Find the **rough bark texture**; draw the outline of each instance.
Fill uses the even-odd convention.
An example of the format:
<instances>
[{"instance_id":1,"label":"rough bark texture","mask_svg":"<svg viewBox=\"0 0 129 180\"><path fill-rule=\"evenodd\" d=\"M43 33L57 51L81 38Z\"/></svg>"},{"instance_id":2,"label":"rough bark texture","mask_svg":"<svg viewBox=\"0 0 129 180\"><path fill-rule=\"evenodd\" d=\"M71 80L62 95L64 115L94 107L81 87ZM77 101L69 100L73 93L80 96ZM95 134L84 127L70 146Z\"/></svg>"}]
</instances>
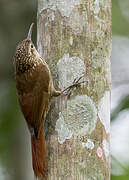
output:
<instances>
[{"instance_id":1,"label":"rough bark texture","mask_svg":"<svg viewBox=\"0 0 129 180\"><path fill-rule=\"evenodd\" d=\"M73 83L74 79L85 73L85 79L87 82L79 88L74 90L69 100L68 98L61 97L52 102L51 109L48 115L46 125L46 137L48 153L48 180L110 180L110 174L109 141L110 113L110 64L111 42L111 0L38 0L38 34L37 43L39 52L49 65L54 79L55 86L62 89Z\"/></svg>"}]
</instances>

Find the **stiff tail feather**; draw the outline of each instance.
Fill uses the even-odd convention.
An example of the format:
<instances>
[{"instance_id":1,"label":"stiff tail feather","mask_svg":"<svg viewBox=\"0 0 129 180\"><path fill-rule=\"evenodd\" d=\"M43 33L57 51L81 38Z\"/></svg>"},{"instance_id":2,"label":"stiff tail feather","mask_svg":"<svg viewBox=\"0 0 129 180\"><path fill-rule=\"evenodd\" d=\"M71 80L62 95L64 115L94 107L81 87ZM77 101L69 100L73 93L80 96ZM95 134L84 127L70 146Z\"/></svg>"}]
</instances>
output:
<instances>
[{"instance_id":1,"label":"stiff tail feather","mask_svg":"<svg viewBox=\"0 0 129 180\"><path fill-rule=\"evenodd\" d=\"M35 136L31 136L31 140L32 152L32 161L34 173L37 179L38 178L45 178L46 176L46 158L47 154L45 144L45 140L43 132L43 127L41 127L39 132L38 133L38 137L36 138Z\"/></svg>"}]
</instances>

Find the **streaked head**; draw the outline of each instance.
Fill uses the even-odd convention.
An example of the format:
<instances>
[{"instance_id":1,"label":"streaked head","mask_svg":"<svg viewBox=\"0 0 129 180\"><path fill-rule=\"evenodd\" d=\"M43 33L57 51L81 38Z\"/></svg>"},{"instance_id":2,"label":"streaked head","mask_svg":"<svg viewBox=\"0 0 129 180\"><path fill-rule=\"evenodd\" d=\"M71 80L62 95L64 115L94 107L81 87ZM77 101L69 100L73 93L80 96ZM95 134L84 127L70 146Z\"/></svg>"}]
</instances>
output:
<instances>
[{"instance_id":1,"label":"streaked head","mask_svg":"<svg viewBox=\"0 0 129 180\"><path fill-rule=\"evenodd\" d=\"M21 42L17 45L16 52L16 56L20 57L25 56L29 56L37 54L35 53L37 52L35 47L31 39L32 33L32 31L34 23L32 23L29 29L29 31L26 39Z\"/></svg>"},{"instance_id":2,"label":"streaked head","mask_svg":"<svg viewBox=\"0 0 129 180\"><path fill-rule=\"evenodd\" d=\"M29 31L26 39L19 43L16 48L16 52L14 58L14 64L15 72L18 73L23 73L25 72L32 67L33 67L34 63L36 62L38 58L36 57L40 56L35 47L31 39L33 25L35 24L32 23L29 29Z\"/></svg>"}]
</instances>

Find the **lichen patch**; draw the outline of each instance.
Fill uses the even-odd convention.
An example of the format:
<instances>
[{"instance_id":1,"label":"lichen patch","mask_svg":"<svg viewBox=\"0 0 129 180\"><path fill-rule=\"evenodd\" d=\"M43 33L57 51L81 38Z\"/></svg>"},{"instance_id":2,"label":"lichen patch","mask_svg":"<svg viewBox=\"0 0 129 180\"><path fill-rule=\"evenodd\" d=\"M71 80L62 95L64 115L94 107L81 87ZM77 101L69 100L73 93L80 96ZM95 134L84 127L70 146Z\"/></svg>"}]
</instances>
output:
<instances>
[{"instance_id":1,"label":"lichen patch","mask_svg":"<svg viewBox=\"0 0 129 180\"><path fill-rule=\"evenodd\" d=\"M71 85L76 78L78 78L84 74L86 68L85 67L84 61L78 57L70 57L69 54L64 54L63 58L60 59L57 64L57 72L59 79L59 88L61 88L62 89L67 87Z\"/></svg>"},{"instance_id":2,"label":"lichen patch","mask_svg":"<svg viewBox=\"0 0 129 180\"><path fill-rule=\"evenodd\" d=\"M64 120L64 116L63 118L61 111L59 114L59 118L56 123L56 129L55 129L58 133L58 140L60 144L63 144L64 143L66 139L70 139L72 137L72 133L69 129L67 125Z\"/></svg>"},{"instance_id":3,"label":"lichen patch","mask_svg":"<svg viewBox=\"0 0 129 180\"><path fill-rule=\"evenodd\" d=\"M103 124L107 133L111 132L110 131L110 91L106 91L104 95L99 102L98 109L98 113L100 120Z\"/></svg>"},{"instance_id":4,"label":"lichen patch","mask_svg":"<svg viewBox=\"0 0 129 180\"><path fill-rule=\"evenodd\" d=\"M93 3L90 4L90 10L95 14L93 15L98 15L100 11L101 7L105 12L107 8L108 8L107 5L108 4L106 0L93 0Z\"/></svg>"},{"instance_id":5,"label":"lichen patch","mask_svg":"<svg viewBox=\"0 0 129 180\"><path fill-rule=\"evenodd\" d=\"M91 3L90 6L90 10L94 12L94 14L98 14L100 10L100 1L98 0L94 0L94 3Z\"/></svg>"},{"instance_id":6,"label":"lichen patch","mask_svg":"<svg viewBox=\"0 0 129 180\"><path fill-rule=\"evenodd\" d=\"M63 17L64 16L69 17L72 11L75 7L75 6L80 5L80 0L58 0L57 6L58 4L58 9L59 9Z\"/></svg>"},{"instance_id":7,"label":"lichen patch","mask_svg":"<svg viewBox=\"0 0 129 180\"><path fill-rule=\"evenodd\" d=\"M71 36L69 40L70 45L72 46L73 42L73 37Z\"/></svg>"},{"instance_id":8,"label":"lichen patch","mask_svg":"<svg viewBox=\"0 0 129 180\"><path fill-rule=\"evenodd\" d=\"M94 142L90 139L88 139L86 143L84 142L82 142L82 144L83 148L92 149L90 150L94 149Z\"/></svg>"},{"instance_id":9,"label":"lichen patch","mask_svg":"<svg viewBox=\"0 0 129 180\"><path fill-rule=\"evenodd\" d=\"M41 7L45 7L44 8L40 10L40 14L43 10L48 9L54 10L58 9L61 13L62 16L69 17L72 11L75 7L76 6L78 5L79 6L81 2L81 0L52 0L50 1L46 0L42 0L43 6Z\"/></svg>"},{"instance_id":10,"label":"lichen patch","mask_svg":"<svg viewBox=\"0 0 129 180\"><path fill-rule=\"evenodd\" d=\"M104 152L105 154L106 160L108 160L110 153L109 147L109 143L105 138L102 143Z\"/></svg>"},{"instance_id":11,"label":"lichen patch","mask_svg":"<svg viewBox=\"0 0 129 180\"><path fill-rule=\"evenodd\" d=\"M60 113L59 118L56 123L56 130L58 133L58 139L61 144L67 139L70 139L73 135L76 136L83 136L87 134L91 134L94 129L95 129L97 120L97 111L95 106L94 103L91 98L86 95L79 95L74 98L70 100L68 100L67 104L67 108L66 108L61 112Z\"/></svg>"},{"instance_id":12,"label":"lichen patch","mask_svg":"<svg viewBox=\"0 0 129 180\"><path fill-rule=\"evenodd\" d=\"M78 10L78 8L74 8L70 15L68 22L68 24L72 29L75 34L79 34L85 29L88 27L88 20L87 13L84 11L81 12L81 14ZM80 27L80 23L81 21L81 25Z\"/></svg>"}]
</instances>

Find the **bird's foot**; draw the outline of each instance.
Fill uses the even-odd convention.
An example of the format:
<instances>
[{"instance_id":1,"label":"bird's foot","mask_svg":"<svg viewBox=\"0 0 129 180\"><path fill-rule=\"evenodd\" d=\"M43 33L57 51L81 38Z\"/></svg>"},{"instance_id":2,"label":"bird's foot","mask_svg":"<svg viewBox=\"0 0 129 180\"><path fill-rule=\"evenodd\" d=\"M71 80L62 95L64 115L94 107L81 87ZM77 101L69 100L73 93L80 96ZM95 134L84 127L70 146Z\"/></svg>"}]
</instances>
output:
<instances>
[{"instance_id":1,"label":"bird's foot","mask_svg":"<svg viewBox=\"0 0 129 180\"><path fill-rule=\"evenodd\" d=\"M78 78L75 78L72 84L73 85L68 86L68 87L61 91L61 94L64 94L66 96L70 96L72 92L73 89L76 88L80 87L82 83L88 82L86 81L81 81L80 83L80 80L85 76L83 75Z\"/></svg>"}]
</instances>

